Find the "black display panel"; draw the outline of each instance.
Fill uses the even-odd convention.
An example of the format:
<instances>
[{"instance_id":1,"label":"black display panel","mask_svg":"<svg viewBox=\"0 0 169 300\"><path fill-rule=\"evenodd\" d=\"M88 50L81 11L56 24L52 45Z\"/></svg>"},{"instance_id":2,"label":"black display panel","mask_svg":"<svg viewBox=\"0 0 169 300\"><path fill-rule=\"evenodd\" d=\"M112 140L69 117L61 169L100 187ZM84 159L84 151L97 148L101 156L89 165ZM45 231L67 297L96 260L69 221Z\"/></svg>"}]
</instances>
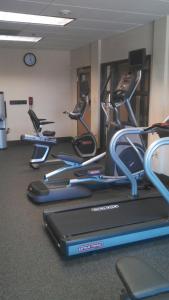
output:
<instances>
[{"instance_id":1,"label":"black display panel","mask_svg":"<svg viewBox=\"0 0 169 300\"><path fill-rule=\"evenodd\" d=\"M129 52L129 56L128 57L130 66L140 67L144 67L146 59L146 49L144 48L142 49L140 49L132 51Z\"/></svg>"}]
</instances>

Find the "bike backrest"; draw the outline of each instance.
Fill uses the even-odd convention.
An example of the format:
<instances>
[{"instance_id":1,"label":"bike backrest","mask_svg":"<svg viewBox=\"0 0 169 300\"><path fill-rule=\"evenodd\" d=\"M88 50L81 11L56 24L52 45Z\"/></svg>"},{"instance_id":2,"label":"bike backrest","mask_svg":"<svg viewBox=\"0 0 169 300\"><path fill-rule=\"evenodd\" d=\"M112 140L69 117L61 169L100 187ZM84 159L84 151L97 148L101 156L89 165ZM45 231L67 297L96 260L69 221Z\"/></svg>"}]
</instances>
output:
<instances>
[{"instance_id":1,"label":"bike backrest","mask_svg":"<svg viewBox=\"0 0 169 300\"><path fill-rule=\"evenodd\" d=\"M40 122L37 116L33 110L31 108L30 110L29 108L28 113L32 122L34 128L37 133L41 132L41 129Z\"/></svg>"}]
</instances>

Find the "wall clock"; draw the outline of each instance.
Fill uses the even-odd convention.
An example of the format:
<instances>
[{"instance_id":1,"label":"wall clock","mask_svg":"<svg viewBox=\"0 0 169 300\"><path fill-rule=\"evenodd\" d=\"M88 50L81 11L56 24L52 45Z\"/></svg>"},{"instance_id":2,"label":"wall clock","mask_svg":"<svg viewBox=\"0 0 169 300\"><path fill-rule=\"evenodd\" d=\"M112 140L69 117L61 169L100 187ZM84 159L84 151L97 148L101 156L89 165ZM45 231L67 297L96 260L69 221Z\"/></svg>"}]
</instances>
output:
<instances>
[{"instance_id":1,"label":"wall clock","mask_svg":"<svg viewBox=\"0 0 169 300\"><path fill-rule=\"evenodd\" d=\"M27 52L24 56L23 60L25 64L25 65L30 66L34 66L35 65L37 60L35 54L34 54L30 52L28 54Z\"/></svg>"}]
</instances>

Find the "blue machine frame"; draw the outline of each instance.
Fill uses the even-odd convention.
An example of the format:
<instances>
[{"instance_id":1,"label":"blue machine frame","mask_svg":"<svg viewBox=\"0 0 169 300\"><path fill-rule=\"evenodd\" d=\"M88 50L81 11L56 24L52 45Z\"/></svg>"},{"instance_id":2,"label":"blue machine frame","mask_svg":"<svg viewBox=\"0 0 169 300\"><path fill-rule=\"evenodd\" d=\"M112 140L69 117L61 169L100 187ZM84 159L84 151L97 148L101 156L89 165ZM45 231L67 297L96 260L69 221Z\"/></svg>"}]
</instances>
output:
<instances>
[{"instance_id":1,"label":"blue machine frame","mask_svg":"<svg viewBox=\"0 0 169 300\"><path fill-rule=\"evenodd\" d=\"M81 255L87 253L101 250L111 248L118 246L125 245L136 242L141 241L148 240L169 235L169 224L162 228L156 228L148 230L133 232L132 232L128 234L123 234L115 236L109 236L105 237L105 236L99 239L91 240L85 240L85 242L80 241L75 243L71 242L66 245L64 253L65 251L66 256L74 256Z\"/></svg>"}]
</instances>

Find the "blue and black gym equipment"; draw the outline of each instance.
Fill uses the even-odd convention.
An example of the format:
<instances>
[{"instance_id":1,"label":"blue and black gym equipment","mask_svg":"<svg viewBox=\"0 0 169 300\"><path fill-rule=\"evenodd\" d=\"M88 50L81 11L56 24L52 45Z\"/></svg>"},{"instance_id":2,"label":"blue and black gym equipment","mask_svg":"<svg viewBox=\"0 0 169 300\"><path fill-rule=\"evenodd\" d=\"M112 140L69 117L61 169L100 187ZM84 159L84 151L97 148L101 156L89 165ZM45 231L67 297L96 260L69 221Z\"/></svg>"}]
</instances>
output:
<instances>
[{"instance_id":1,"label":"blue and black gym equipment","mask_svg":"<svg viewBox=\"0 0 169 300\"><path fill-rule=\"evenodd\" d=\"M119 300L158 300L169 300L169 281L162 276L161 274L148 264L141 260L135 257L121 257L116 263L116 270L119 277L124 286L120 293Z\"/></svg>"},{"instance_id":2,"label":"blue and black gym equipment","mask_svg":"<svg viewBox=\"0 0 169 300\"><path fill-rule=\"evenodd\" d=\"M92 190L95 189L114 187L114 185L123 185L129 183L128 179L117 165L115 161L112 159L109 145L112 137L116 132L122 128L132 126L137 126L137 122L131 106L131 101L138 85L141 79L141 65L131 66L133 67L129 73L123 74L113 94L112 101L109 105L109 109L113 110L114 116L114 122L108 118L107 151L96 156L86 161L81 160L76 157L71 157L64 155L59 155L58 158L66 161L69 165L53 171L45 175L45 180L33 182L28 186L28 197L35 203L44 203L63 200L68 200L88 197L92 195ZM145 148L142 138L137 134L130 137L126 136L120 140L117 145L117 150L124 163L128 166L133 175L139 182L144 177L143 163L143 159ZM50 180L55 176L59 176L68 171L76 171L78 177L66 180L60 179ZM126 109L129 121L128 124L121 122L120 111L122 107ZM105 157L105 162L104 167L99 166L95 163L99 161ZM145 48L141 52L143 57L145 54Z\"/></svg>"},{"instance_id":3,"label":"blue and black gym equipment","mask_svg":"<svg viewBox=\"0 0 169 300\"><path fill-rule=\"evenodd\" d=\"M28 113L32 122L35 133L35 135L31 135L25 134L21 136L21 140L33 143L34 147L32 155L30 162L30 166L34 169L38 169L41 164L46 163L54 163L63 161L58 157L56 155L52 154L53 159L48 159L52 146L56 145L65 139L56 137L55 136L55 131L50 131L48 130L42 131L42 126L53 123L53 122L38 118L34 111L31 109L29 109ZM81 90L80 98L72 112L66 112L68 111L62 112L68 115L70 119L75 120L80 122L85 129L85 133L75 137L71 138L71 142L74 150L79 157L84 158L89 158L95 156L97 149L97 144L95 136L93 135L88 126L84 120L84 115L88 107L89 103L89 85L87 81L82 81L80 84L80 92ZM72 159L72 156L66 155L67 159ZM62 162L66 164L66 160Z\"/></svg>"},{"instance_id":4,"label":"blue and black gym equipment","mask_svg":"<svg viewBox=\"0 0 169 300\"><path fill-rule=\"evenodd\" d=\"M74 205L65 205L50 209L44 211L44 221L46 229L52 237L59 251L65 256L70 257L103 250L112 248L118 246L165 236L169 236L169 191L162 180L163 176L156 175L152 168L152 158L155 153L160 147L169 145L169 122L161 124L155 124L154 126L146 128L133 128L123 129L117 132L112 138L110 144L110 152L112 157L118 166L126 176L131 186L131 190L127 187L123 186L122 192L114 187L111 199L99 201L94 204L90 200L86 206ZM153 143L146 151L144 159L144 168L147 176L154 186L144 191L138 191L138 183L135 177L129 169L124 163L116 151L118 140L125 135L154 133L155 131L161 138Z\"/></svg>"}]
</instances>

